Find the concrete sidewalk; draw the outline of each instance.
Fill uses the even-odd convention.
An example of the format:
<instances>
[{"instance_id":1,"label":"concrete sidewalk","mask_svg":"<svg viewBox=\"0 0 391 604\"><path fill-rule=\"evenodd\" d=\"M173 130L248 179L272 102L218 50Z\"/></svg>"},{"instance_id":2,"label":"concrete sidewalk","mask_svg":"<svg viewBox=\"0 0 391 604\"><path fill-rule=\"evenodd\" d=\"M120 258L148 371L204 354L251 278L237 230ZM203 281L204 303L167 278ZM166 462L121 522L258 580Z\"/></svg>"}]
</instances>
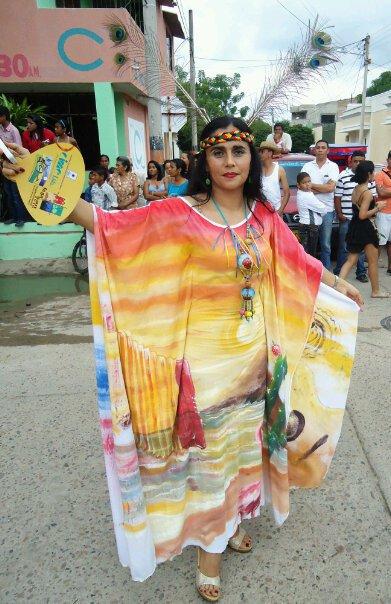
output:
<instances>
[{"instance_id":1,"label":"concrete sidewalk","mask_svg":"<svg viewBox=\"0 0 391 604\"><path fill-rule=\"evenodd\" d=\"M2 490L0 518L2 533L0 558L1 574L1 602L130 604L137 603L194 603L200 601L194 588L195 552L191 547L172 562L160 566L152 578L142 584L132 582L128 571L120 566L117 557L108 498L97 416L88 296L81 295L34 304L22 311L2 312L4 344L0 349L3 362L2 383ZM380 320L391 313L389 300L369 300L369 285L359 285L366 299L366 311L361 314L356 361L342 435L331 469L321 488L311 491L295 491L291 498L291 515L282 529L276 529L267 512L257 520L245 523L256 541L253 553L246 556L228 552L223 556L223 603L260 602L299 604L385 604L391 601L390 556L390 513L391 493L390 470L390 382L391 332L381 327ZM391 287L391 278L380 269L383 286Z\"/></svg>"}]
</instances>

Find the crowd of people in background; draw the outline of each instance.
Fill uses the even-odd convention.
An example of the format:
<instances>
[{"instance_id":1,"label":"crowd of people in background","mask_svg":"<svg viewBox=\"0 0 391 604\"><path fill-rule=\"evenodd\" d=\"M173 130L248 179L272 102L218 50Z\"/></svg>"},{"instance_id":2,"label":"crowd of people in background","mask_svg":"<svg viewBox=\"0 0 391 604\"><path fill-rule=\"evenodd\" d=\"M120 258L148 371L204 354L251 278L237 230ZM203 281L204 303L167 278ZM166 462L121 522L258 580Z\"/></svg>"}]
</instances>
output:
<instances>
[{"instance_id":1,"label":"crowd of people in background","mask_svg":"<svg viewBox=\"0 0 391 604\"><path fill-rule=\"evenodd\" d=\"M367 160L363 150L354 150L349 159L349 166L340 173L339 165L328 159L329 143L322 139L315 142L315 160L306 162L297 176L297 208L299 219L298 236L307 253L316 256L320 250L320 258L326 269L332 270L331 253L332 231L336 216L338 220L338 248L337 261L334 270L336 277L346 278L356 265L356 279L364 283L368 282L368 275L371 286L371 296L377 298L388 298L390 294L380 291L378 273L378 262L382 246L386 247L388 264L387 273L391 276L391 150L388 154L387 162L381 171L376 173L374 163ZM276 161L291 151L292 142L281 124L275 124L274 131L258 146L262 167L262 191L265 198L282 217L290 198L291 192L284 168Z\"/></svg>"},{"instance_id":2,"label":"crowd of people in background","mask_svg":"<svg viewBox=\"0 0 391 604\"><path fill-rule=\"evenodd\" d=\"M62 118L56 121L54 127L54 132L45 126L41 116L34 114L28 114L26 122L26 129L20 134L19 130L11 123L9 109L4 106L0 106L0 138L6 143L13 143L22 146L32 153L47 145L57 142L59 144L70 144L78 147L77 142L73 137L69 135L69 126L67 120ZM23 227L25 223L29 218L22 201L16 184L10 180L4 178L3 183L3 188L8 204L8 212L10 216L5 222L5 224L14 224L18 228Z\"/></svg>"},{"instance_id":3,"label":"crowd of people in background","mask_svg":"<svg viewBox=\"0 0 391 604\"><path fill-rule=\"evenodd\" d=\"M89 183L84 193L84 199L97 205L107 210L114 209L133 209L139 206L141 189L143 200L147 204L153 201L163 200L169 197L181 196L187 194L190 173L188 164L181 157L168 160L161 164L153 160L148 162L144 183L141 187L138 175L133 170L133 166L130 159L124 156L117 157L115 168L109 168L110 159L105 153L100 156L99 166L91 171L89 175ZM113 190L114 196L108 193L108 187ZM106 194L103 198L102 191L103 187ZM101 175L104 180L100 180Z\"/></svg>"},{"instance_id":4,"label":"crowd of people in background","mask_svg":"<svg viewBox=\"0 0 391 604\"><path fill-rule=\"evenodd\" d=\"M384 246L387 251L388 268L387 273L391 275L391 150L388 155L386 164L381 171L375 174L374 163L367 161L363 150L355 150L351 155L348 167L340 173L338 165L328 159L329 143L320 139L315 146L315 159L306 163L297 177L297 207L299 218L299 237L306 252L316 256L320 247L320 258L326 269L332 269L331 258L331 243L333 223L338 218L338 253L334 274L345 278L356 265L356 278L362 282L368 282L366 263L371 284L373 297L389 297L379 289L378 270L379 250ZM131 158L118 155L115 166L111 166L108 154L101 154L94 169L89 172L88 185L83 195L86 200L106 210L119 209L124 210L133 209L140 205L140 198L147 204L167 198L186 195L197 153L183 153L179 158L167 159L161 164L153 160L149 161L144 182L140 184L139 176L134 172ZM291 192L284 168L274 160L291 152L292 142L290 135L284 131L283 124L276 122L272 133L260 144L259 151L262 167L262 191L265 198L279 215L283 217ZM32 153L51 143L78 145L76 140L70 135L68 121L62 118L55 121L54 132L45 127L42 117L32 114L27 116L26 129L22 133L11 123L9 110L4 106L0 106L0 138L5 142L21 145ZM4 222L20 227L29 219L15 183L4 178L3 189L8 202L10 218Z\"/></svg>"},{"instance_id":5,"label":"crowd of people in background","mask_svg":"<svg viewBox=\"0 0 391 604\"><path fill-rule=\"evenodd\" d=\"M389 294L379 289L378 262L382 246L386 246L388 263L387 273L391 275L391 150L388 154L387 164L379 173L375 173L375 167L372 161L367 161L363 150L353 150L350 159L350 165L340 174L338 165L327 158L329 143L324 140L318 140L315 146L315 160L306 163L297 177L298 190L297 201L299 216L299 232L301 241L307 252L315 256L317 251L318 237L320 244L320 257L324 267L332 271L331 258L331 242L333 221L336 213L339 222L338 231L338 253L334 274L345 279L356 265L356 279L362 282L368 282L367 270L365 265L367 261L369 279L371 286L371 296L375 298L390 298Z\"/></svg>"}]
</instances>

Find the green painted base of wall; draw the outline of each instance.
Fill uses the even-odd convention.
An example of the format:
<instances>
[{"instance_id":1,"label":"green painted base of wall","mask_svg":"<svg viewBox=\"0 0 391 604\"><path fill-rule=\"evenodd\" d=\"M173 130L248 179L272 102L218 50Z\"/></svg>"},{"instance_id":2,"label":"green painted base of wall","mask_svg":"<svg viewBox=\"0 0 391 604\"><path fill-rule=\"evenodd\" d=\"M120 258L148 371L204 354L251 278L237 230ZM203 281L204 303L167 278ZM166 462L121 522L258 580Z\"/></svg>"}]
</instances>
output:
<instances>
[{"instance_id":1,"label":"green painted base of wall","mask_svg":"<svg viewBox=\"0 0 391 604\"><path fill-rule=\"evenodd\" d=\"M7 226L0 222L0 260L14 260L51 258L66 258L71 257L73 248L76 242L80 239L83 229L72 223L68 223L51 227L47 227L31 222L26 222L23 227L18 228L13 225Z\"/></svg>"}]
</instances>

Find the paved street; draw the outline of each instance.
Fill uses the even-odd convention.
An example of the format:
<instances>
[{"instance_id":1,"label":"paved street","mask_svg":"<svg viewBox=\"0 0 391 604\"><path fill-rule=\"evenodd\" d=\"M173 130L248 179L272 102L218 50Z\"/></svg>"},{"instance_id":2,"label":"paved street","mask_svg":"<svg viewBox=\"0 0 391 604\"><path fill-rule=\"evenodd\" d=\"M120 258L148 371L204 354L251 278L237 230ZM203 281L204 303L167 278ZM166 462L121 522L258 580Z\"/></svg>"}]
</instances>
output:
<instances>
[{"instance_id":1,"label":"paved street","mask_svg":"<svg viewBox=\"0 0 391 604\"><path fill-rule=\"evenodd\" d=\"M120 566L117 557L106 485L97 416L89 307L86 284L72 276L59 276L63 290L57 298L55 286L47 300L48 277L30 277L29 288L34 294L8 300L1 313L2 403L2 442L1 449L2 485L0 519L2 529L0 558L2 603L24 602L59 604L94 603L116 604L191 603L200 601L194 588L195 550L190 548L172 562L160 566L154 576L143 584L133 583L127 570ZM290 518L280 530L275 528L267 512L259 519L246 524L256 542L253 554L242 555L229 552L224 555L223 576L224 603L235 604L240 602L305 604L387 604L391 599L390 561L390 388L391 332L380 325L380 320L391 315L391 303L386 300L369 300L369 284L359 285L366 302L366 311L360 315L357 355L341 439L329 475L319 490L293 492ZM5 277L8 291L23 291L23 277ZM391 289L391 278L380 268L381 283Z\"/></svg>"}]
</instances>

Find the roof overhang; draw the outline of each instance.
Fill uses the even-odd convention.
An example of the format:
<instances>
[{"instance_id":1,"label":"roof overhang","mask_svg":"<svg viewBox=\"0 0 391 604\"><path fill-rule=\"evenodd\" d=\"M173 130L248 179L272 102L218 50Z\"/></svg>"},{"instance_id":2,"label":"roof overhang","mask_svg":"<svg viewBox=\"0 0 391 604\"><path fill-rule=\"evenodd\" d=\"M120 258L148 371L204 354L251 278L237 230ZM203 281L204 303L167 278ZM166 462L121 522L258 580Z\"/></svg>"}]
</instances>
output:
<instances>
[{"instance_id":1,"label":"roof overhang","mask_svg":"<svg viewBox=\"0 0 391 604\"><path fill-rule=\"evenodd\" d=\"M361 130L360 129L360 125L359 124L355 124L353 125L347 126L339 130L340 133L348 133ZM370 127L368 124L365 124L363 129L369 131Z\"/></svg>"},{"instance_id":2,"label":"roof overhang","mask_svg":"<svg viewBox=\"0 0 391 604\"><path fill-rule=\"evenodd\" d=\"M176 13L169 12L167 11L163 11L163 17L167 27L172 35L177 38L185 39L185 35L183 31L182 26Z\"/></svg>"},{"instance_id":3,"label":"roof overhang","mask_svg":"<svg viewBox=\"0 0 391 604\"><path fill-rule=\"evenodd\" d=\"M159 0L159 4L162 6L170 7L171 8L175 8L176 4L177 3L173 0Z\"/></svg>"}]
</instances>

